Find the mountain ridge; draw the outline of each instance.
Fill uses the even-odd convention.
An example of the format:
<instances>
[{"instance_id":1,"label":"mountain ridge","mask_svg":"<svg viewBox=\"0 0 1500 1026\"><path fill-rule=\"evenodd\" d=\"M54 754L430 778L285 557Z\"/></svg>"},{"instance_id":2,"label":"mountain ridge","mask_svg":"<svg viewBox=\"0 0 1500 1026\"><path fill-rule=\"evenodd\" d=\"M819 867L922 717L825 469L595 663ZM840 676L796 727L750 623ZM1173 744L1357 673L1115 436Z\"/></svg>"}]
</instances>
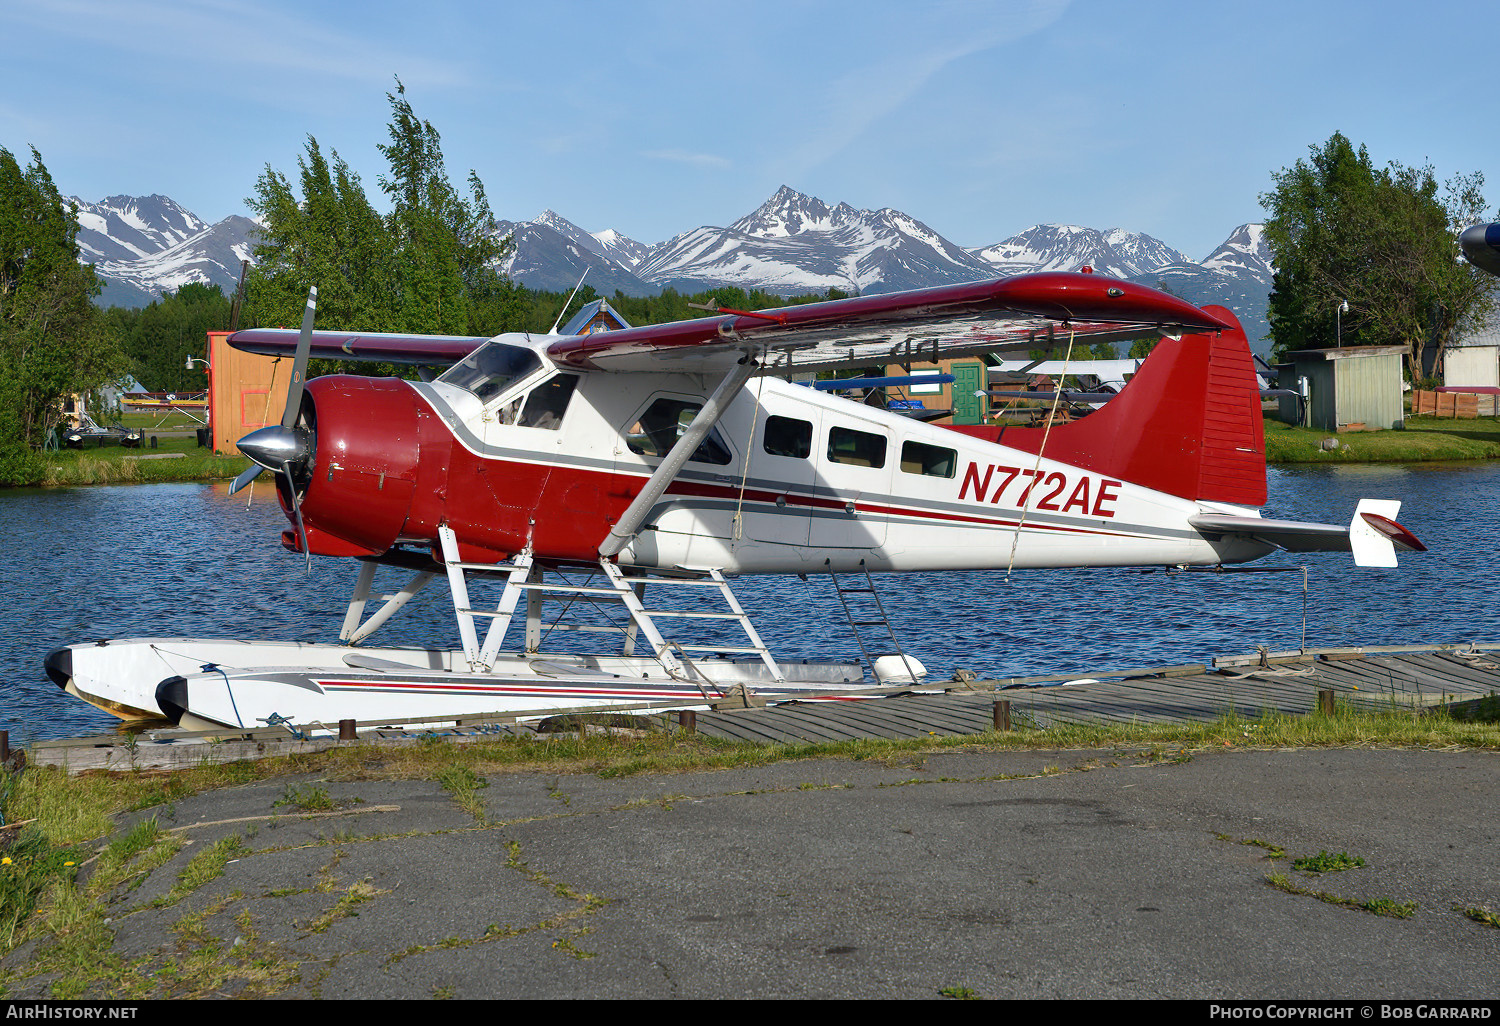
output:
<instances>
[{"instance_id":1,"label":"mountain ridge","mask_svg":"<svg viewBox=\"0 0 1500 1026\"><path fill-rule=\"evenodd\" d=\"M1060 224L1035 225L991 245L964 249L913 216L897 209L861 210L842 202L832 205L784 185L756 209L724 227L702 225L650 246L610 229L591 233L549 209L531 221L495 221L494 231L512 236L517 245L499 269L526 287L551 291L572 290L587 267L586 282L601 294L653 295L667 288L690 293L727 285L790 295L826 292L830 288L862 293L891 292L1043 270L1073 270L1086 265L1100 273L1165 288L1197 304L1219 303L1236 310L1254 344L1266 333L1264 311L1274 271L1260 224L1239 225L1201 262L1157 239L1121 228L1098 229ZM256 223L237 214L209 226L165 196L113 196L91 204L77 199L80 250L106 284L101 302L140 307L191 280L218 285L228 293L237 286L242 260L252 259Z\"/></svg>"}]
</instances>

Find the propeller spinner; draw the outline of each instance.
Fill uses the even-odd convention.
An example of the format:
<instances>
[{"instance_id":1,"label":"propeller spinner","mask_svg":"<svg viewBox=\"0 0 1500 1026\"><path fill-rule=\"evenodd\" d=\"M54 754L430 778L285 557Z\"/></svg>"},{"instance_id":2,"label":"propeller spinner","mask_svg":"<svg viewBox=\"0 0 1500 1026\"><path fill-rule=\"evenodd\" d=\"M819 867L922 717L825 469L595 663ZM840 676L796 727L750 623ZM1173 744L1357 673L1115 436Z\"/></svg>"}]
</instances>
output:
<instances>
[{"instance_id":1,"label":"propeller spinner","mask_svg":"<svg viewBox=\"0 0 1500 1026\"><path fill-rule=\"evenodd\" d=\"M314 285L309 291L293 365L287 400L280 424L261 428L248 434L237 443L241 452L253 461L253 465L236 477L230 488L230 495L249 484L263 469L285 475L302 549L310 572L310 549L301 514L298 493L297 474L306 470L313 448L312 431L298 423L304 391L304 383L316 310L317 289Z\"/></svg>"}]
</instances>

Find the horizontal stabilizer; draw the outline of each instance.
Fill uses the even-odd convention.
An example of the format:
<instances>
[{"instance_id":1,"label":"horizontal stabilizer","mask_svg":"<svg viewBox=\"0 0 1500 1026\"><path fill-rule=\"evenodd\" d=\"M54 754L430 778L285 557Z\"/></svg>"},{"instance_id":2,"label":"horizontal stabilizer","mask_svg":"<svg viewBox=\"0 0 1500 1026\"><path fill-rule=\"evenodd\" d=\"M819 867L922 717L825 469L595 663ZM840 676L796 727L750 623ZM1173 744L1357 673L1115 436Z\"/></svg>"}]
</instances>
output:
<instances>
[{"instance_id":1,"label":"horizontal stabilizer","mask_svg":"<svg viewBox=\"0 0 1500 1026\"><path fill-rule=\"evenodd\" d=\"M1357 566L1396 567L1396 545L1411 551L1426 551L1426 546L1394 519L1400 508L1400 501L1365 499L1360 501L1349 526L1216 514L1199 514L1189 518L1190 525L1208 537L1238 535L1253 538L1292 552L1351 551Z\"/></svg>"}]
</instances>

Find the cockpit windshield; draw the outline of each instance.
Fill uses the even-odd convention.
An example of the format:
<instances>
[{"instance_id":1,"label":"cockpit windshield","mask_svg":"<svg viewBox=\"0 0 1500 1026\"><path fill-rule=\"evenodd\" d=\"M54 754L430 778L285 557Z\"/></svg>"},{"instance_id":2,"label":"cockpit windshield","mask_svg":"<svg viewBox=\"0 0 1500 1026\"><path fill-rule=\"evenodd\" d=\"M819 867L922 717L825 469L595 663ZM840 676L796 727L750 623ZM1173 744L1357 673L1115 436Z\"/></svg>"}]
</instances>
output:
<instances>
[{"instance_id":1,"label":"cockpit windshield","mask_svg":"<svg viewBox=\"0 0 1500 1026\"><path fill-rule=\"evenodd\" d=\"M540 359L533 351L491 340L444 372L437 380L463 388L471 392L483 402L487 402L502 392L512 383L541 367Z\"/></svg>"}]
</instances>

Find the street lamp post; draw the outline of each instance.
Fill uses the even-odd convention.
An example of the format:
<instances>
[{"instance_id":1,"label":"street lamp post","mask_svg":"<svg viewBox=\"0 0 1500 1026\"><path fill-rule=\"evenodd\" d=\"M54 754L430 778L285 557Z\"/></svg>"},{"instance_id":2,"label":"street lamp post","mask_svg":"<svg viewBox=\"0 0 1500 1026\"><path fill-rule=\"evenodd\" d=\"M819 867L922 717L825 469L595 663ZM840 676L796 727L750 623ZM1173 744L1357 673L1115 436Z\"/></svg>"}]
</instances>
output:
<instances>
[{"instance_id":1,"label":"street lamp post","mask_svg":"<svg viewBox=\"0 0 1500 1026\"><path fill-rule=\"evenodd\" d=\"M1336 310L1336 346L1341 347L1341 314L1348 311L1348 304L1346 300L1342 300Z\"/></svg>"}]
</instances>

